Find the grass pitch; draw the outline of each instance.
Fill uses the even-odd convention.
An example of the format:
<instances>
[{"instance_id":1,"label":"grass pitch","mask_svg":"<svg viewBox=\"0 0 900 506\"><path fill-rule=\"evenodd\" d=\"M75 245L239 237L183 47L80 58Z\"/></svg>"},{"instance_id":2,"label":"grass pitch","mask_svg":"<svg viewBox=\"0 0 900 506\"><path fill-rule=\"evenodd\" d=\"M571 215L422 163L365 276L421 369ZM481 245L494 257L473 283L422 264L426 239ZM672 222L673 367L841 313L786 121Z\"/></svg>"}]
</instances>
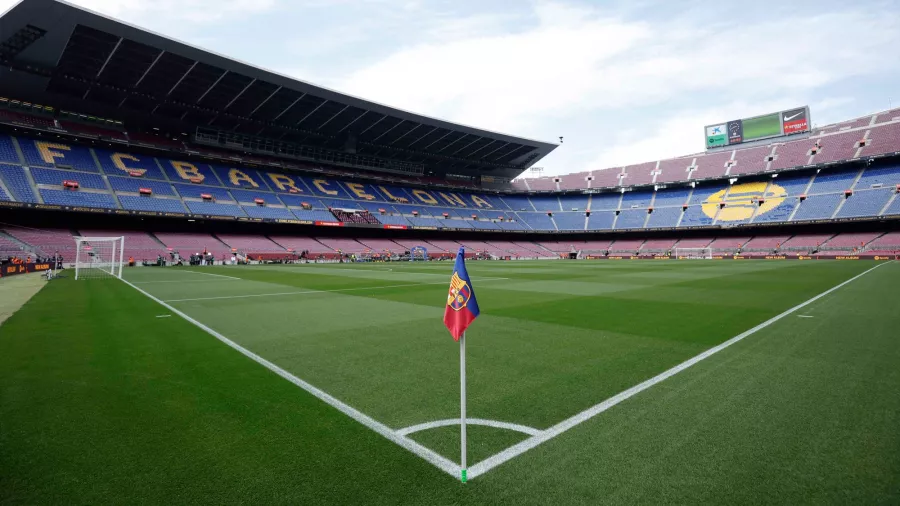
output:
<instances>
[{"instance_id":1,"label":"grass pitch","mask_svg":"<svg viewBox=\"0 0 900 506\"><path fill-rule=\"evenodd\" d=\"M891 503L900 500L900 352L896 295L900 265L890 262L694 366L484 473L466 485L239 353L122 282L54 280L0 329L0 499L7 503L269 503L546 504L664 502L820 502ZM870 262L705 261L687 262L557 262L471 262L468 267L483 314L471 327L467 343L469 416L544 430L874 267ZM441 323L451 263L422 264L314 265L126 270L129 282L279 367L394 430L459 416L458 348ZM518 431L473 425L469 431L469 467L531 436ZM407 436L452 461L458 461L458 424L414 432Z\"/></svg>"}]
</instances>

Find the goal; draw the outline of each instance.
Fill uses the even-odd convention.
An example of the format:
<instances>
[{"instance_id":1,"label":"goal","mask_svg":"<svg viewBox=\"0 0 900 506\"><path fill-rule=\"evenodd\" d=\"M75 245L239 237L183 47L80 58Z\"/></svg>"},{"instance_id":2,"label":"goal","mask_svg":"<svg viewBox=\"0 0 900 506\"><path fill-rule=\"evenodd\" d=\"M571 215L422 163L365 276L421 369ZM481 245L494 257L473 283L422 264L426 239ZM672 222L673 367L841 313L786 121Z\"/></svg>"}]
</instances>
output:
<instances>
[{"instance_id":1,"label":"goal","mask_svg":"<svg viewBox=\"0 0 900 506\"><path fill-rule=\"evenodd\" d=\"M712 249L707 247L708 248L675 248L675 259L712 259Z\"/></svg>"},{"instance_id":2,"label":"goal","mask_svg":"<svg viewBox=\"0 0 900 506\"><path fill-rule=\"evenodd\" d=\"M76 237L75 279L121 278L122 274L124 251L124 237Z\"/></svg>"}]
</instances>

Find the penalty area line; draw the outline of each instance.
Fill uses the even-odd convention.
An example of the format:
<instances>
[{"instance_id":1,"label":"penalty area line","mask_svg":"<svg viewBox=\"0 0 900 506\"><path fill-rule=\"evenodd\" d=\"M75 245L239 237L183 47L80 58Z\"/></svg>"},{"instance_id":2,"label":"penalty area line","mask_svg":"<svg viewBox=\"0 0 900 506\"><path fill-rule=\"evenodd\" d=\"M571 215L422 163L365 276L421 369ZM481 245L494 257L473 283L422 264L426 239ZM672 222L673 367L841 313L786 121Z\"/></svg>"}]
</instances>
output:
<instances>
[{"instance_id":1,"label":"penalty area line","mask_svg":"<svg viewBox=\"0 0 900 506\"><path fill-rule=\"evenodd\" d=\"M125 283L149 298L220 341L274 373L297 386L380 435L423 459L442 471L456 478L459 472L459 465L427 448L408 437L393 430L369 416L341 401L322 390L305 381L240 345L195 319L169 305L128 281L120 279Z\"/></svg>"},{"instance_id":2,"label":"penalty area line","mask_svg":"<svg viewBox=\"0 0 900 506\"><path fill-rule=\"evenodd\" d=\"M529 438L469 467L468 472L468 479L473 479L541 444L552 439L645 390L673 376L761 330L828 295L880 267L886 264L881 263L825 291L742 333L664 372L626 390Z\"/></svg>"}]
</instances>

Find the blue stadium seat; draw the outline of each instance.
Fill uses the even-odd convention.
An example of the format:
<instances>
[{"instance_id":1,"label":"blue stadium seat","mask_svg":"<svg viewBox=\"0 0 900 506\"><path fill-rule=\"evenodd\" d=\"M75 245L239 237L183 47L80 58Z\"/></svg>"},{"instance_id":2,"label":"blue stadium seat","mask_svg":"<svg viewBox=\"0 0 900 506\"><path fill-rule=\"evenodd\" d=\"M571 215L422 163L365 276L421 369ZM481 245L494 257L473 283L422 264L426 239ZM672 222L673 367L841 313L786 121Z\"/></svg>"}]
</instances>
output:
<instances>
[{"instance_id":1,"label":"blue stadium seat","mask_svg":"<svg viewBox=\"0 0 900 506\"><path fill-rule=\"evenodd\" d=\"M625 192L622 197L621 209L625 210L628 209L642 209L645 211L649 208L652 200L653 194L652 192L644 191L632 191L630 192Z\"/></svg>"},{"instance_id":2,"label":"blue stadium seat","mask_svg":"<svg viewBox=\"0 0 900 506\"><path fill-rule=\"evenodd\" d=\"M592 211L588 223L587 230L608 230L612 229L615 216L615 211Z\"/></svg>"},{"instance_id":3,"label":"blue stadium seat","mask_svg":"<svg viewBox=\"0 0 900 506\"><path fill-rule=\"evenodd\" d=\"M147 188L151 189L154 195L176 196L176 194L170 183L142 178L108 176L108 180L114 191L121 192L127 192L138 193L141 188Z\"/></svg>"},{"instance_id":4,"label":"blue stadium seat","mask_svg":"<svg viewBox=\"0 0 900 506\"><path fill-rule=\"evenodd\" d=\"M532 212L519 212L518 215L522 221L534 230L556 230L551 219L546 213Z\"/></svg>"},{"instance_id":5,"label":"blue stadium seat","mask_svg":"<svg viewBox=\"0 0 900 506\"><path fill-rule=\"evenodd\" d=\"M216 202L206 202L186 201L185 203L192 214L244 217L246 216L239 206L232 204L224 204Z\"/></svg>"},{"instance_id":6,"label":"blue stadium seat","mask_svg":"<svg viewBox=\"0 0 900 506\"><path fill-rule=\"evenodd\" d=\"M282 208L257 206L241 206L245 213L252 218L271 219L280 219L293 220L297 218L288 209Z\"/></svg>"},{"instance_id":7,"label":"blue stadium seat","mask_svg":"<svg viewBox=\"0 0 900 506\"><path fill-rule=\"evenodd\" d=\"M509 208L514 211L534 211L534 207L531 205L531 201L526 197L522 196L507 196L505 195L501 197L502 201L506 203Z\"/></svg>"},{"instance_id":8,"label":"blue stadium seat","mask_svg":"<svg viewBox=\"0 0 900 506\"><path fill-rule=\"evenodd\" d=\"M663 189L656 192L656 196L653 205L654 208L678 206L680 211L680 206L686 203L690 191L686 189Z\"/></svg>"},{"instance_id":9,"label":"blue stadium seat","mask_svg":"<svg viewBox=\"0 0 900 506\"><path fill-rule=\"evenodd\" d=\"M27 165L32 167L36 166L41 167L66 166L79 170L90 172L100 172L88 148L81 146L47 140L23 138L19 137L18 141Z\"/></svg>"},{"instance_id":10,"label":"blue stadium seat","mask_svg":"<svg viewBox=\"0 0 900 506\"><path fill-rule=\"evenodd\" d=\"M182 197L191 198L202 198L201 195L206 194L212 195L217 201L233 202L233 198L226 189L213 187L196 185L191 184L173 183L174 186L177 191Z\"/></svg>"},{"instance_id":11,"label":"blue stadium seat","mask_svg":"<svg viewBox=\"0 0 900 506\"><path fill-rule=\"evenodd\" d=\"M78 191L40 189L40 195L46 204L77 207L88 207L97 208L114 209L118 207L111 195L107 193L97 193Z\"/></svg>"},{"instance_id":12,"label":"blue stadium seat","mask_svg":"<svg viewBox=\"0 0 900 506\"><path fill-rule=\"evenodd\" d=\"M808 192L810 195L841 192L851 188L853 181L857 175L858 171L830 173L821 173L817 174L813 183Z\"/></svg>"},{"instance_id":13,"label":"blue stadium seat","mask_svg":"<svg viewBox=\"0 0 900 506\"><path fill-rule=\"evenodd\" d=\"M884 186L896 187L897 184L900 184L900 166L894 165L886 167L870 167L866 168L862 176L855 186L856 189L869 189L873 185L880 184Z\"/></svg>"},{"instance_id":14,"label":"blue stadium seat","mask_svg":"<svg viewBox=\"0 0 900 506\"><path fill-rule=\"evenodd\" d=\"M771 180L771 184L776 185L784 189L789 196L799 196L805 192L811 178L809 175L803 176L787 177L783 176ZM770 185L770 191L777 190Z\"/></svg>"},{"instance_id":15,"label":"blue stadium seat","mask_svg":"<svg viewBox=\"0 0 900 506\"><path fill-rule=\"evenodd\" d=\"M849 197L841 208L836 217L839 218L845 218L871 216L877 216L894 193L894 189L880 189L876 190L862 190L856 191Z\"/></svg>"},{"instance_id":16,"label":"blue stadium seat","mask_svg":"<svg viewBox=\"0 0 900 506\"><path fill-rule=\"evenodd\" d=\"M579 231L584 230L585 224L585 213L583 212L570 212L554 213L553 218L559 230L572 230Z\"/></svg>"},{"instance_id":17,"label":"blue stadium seat","mask_svg":"<svg viewBox=\"0 0 900 506\"><path fill-rule=\"evenodd\" d=\"M607 210L618 210L620 201L622 199L622 195L618 193L607 193L605 194L597 194L592 196L590 205L592 211Z\"/></svg>"},{"instance_id":18,"label":"blue stadium seat","mask_svg":"<svg viewBox=\"0 0 900 506\"><path fill-rule=\"evenodd\" d=\"M83 172L34 167L30 169L36 184L61 186L64 180L73 180L78 182L81 188L107 190L106 184L100 174Z\"/></svg>"},{"instance_id":19,"label":"blue stadium seat","mask_svg":"<svg viewBox=\"0 0 900 506\"><path fill-rule=\"evenodd\" d=\"M456 225L447 225L444 223L450 221L455 222L460 222L463 220L438 220L433 218L413 217L407 217L408 220L412 226L424 227L447 228L462 228L462 226Z\"/></svg>"},{"instance_id":20,"label":"blue stadium seat","mask_svg":"<svg viewBox=\"0 0 900 506\"><path fill-rule=\"evenodd\" d=\"M339 220L329 211L317 210L312 210L292 209L291 212L295 215L297 219L315 221L325 221L334 222Z\"/></svg>"},{"instance_id":21,"label":"blue stadium seat","mask_svg":"<svg viewBox=\"0 0 900 506\"><path fill-rule=\"evenodd\" d=\"M824 195L810 195L804 202L800 203L800 207L795 214L792 221L800 221L824 219L829 219L838 205L845 196L842 194L826 194Z\"/></svg>"},{"instance_id":22,"label":"blue stadium seat","mask_svg":"<svg viewBox=\"0 0 900 506\"><path fill-rule=\"evenodd\" d=\"M13 198L19 202L34 203L39 202L26 175L24 170L21 166L0 164L0 173L4 179L8 190L11 192Z\"/></svg>"},{"instance_id":23,"label":"blue stadium seat","mask_svg":"<svg viewBox=\"0 0 900 506\"><path fill-rule=\"evenodd\" d=\"M711 225L713 220L704 212L701 205L691 205L684 213L684 215L679 226L680 227L706 226Z\"/></svg>"},{"instance_id":24,"label":"blue stadium seat","mask_svg":"<svg viewBox=\"0 0 900 506\"><path fill-rule=\"evenodd\" d=\"M230 192L233 197L239 202L244 203L255 203L255 199L258 198L262 199L266 204L273 205L282 205L282 201L279 200L279 197L272 193L264 191L252 190L245 190L231 189Z\"/></svg>"},{"instance_id":25,"label":"blue stadium seat","mask_svg":"<svg viewBox=\"0 0 900 506\"><path fill-rule=\"evenodd\" d=\"M646 228L675 228L683 211L681 207L655 207L649 218ZM685 191L684 197L686 200L687 194Z\"/></svg>"},{"instance_id":26,"label":"blue stadium seat","mask_svg":"<svg viewBox=\"0 0 900 506\"><path fill-rule=\"evenodd\" d=\"M540 211L561 212L560 202L558 198L554 196L550 197L551 196L533 196L529 198L535 210Z\"/></svg>"},{"instance_id":27,"label":"blue stadium seat","mask_svg":"<svg viewBox=\"0 0 900 506\"><path fill-rule=\"evenodd\" d=\"M394 225L403 225L407 226L410 225L409 221L405 217L398 215L382 215L373 213L376 218L379 222L383 224Z\"/></svg>"},{"instance_id":28,"label":"blue stadium seat","mask_svg":"<svg viewBox=\"0 0 900 506\"><path fill-rule=\"evenodd\" d=\"M895 197L888 208L884 212L883 216L889 216L900 215L900 198Z\"/></svg>"},{"instance_id":29,"label":"blue stadium seat","mask_svg":"<svg viewBox=\"0 0 900 506\"><path fill-rule=\"evenodd\" d=\"M641 209L623 209L620 213L615 223L615 230L626 229L636 229L643 228L644 223L647 218L648 212L646 208Z\"/></svg>"},{"instance_id":30,"label":"blue stadium seat","mask_svg":"<svg viewBox=\"0 0 900 506\"><path fill-rule=\"evenodd\" d=\"M149 211L179 213L186 213L188 212L180 199L169 199L140 196L126 195L120 195L118 198L124 209L140 211Z\"/></svg>"},{"instance_id":31,"label":"blue stadium seat","mask_svg":"<svg viewBox=\"0 0 900 506\"><path fill-rule=\"evenodd\" d=\"M761 212L757 211L757 216L753 219L753 223L764 223L785 222L789 219L791 214L799 202L798 197L787 197L782 203L772 210Z\"/></svg>"},{"instance_id":32,"label":"blue stadium seat","mask_svg":"<svg viewBox=\"0 0 900 506\"><path fill-rule=\"evenodd\" d=\"M0 134L0 163L4 163L19 164L20 162L19 156L15 149L11 138L4 134Z\"/></svg>"},{"instance_id":33,"label":"blue stadium seat","mask_svg":"<svg viewBox=\"0 0 900 506\"><path fill-rule=\"evenodd\" d=\"M143 175L138 180L146 179L165 180L162 172L157 165L153 157L146 155L117 151L113 151L96 148L94 150L100 163L102 171L109 175L122 176L129 176L129 171L134 170L143 171Z\"/></svg>"},{"instance_id":34,"label":"blue stadium seat","mask_svg":"<svg viewBox=\"0 0 900 506\"><path fill-rule=\"evenodd\" d=\"M558 197L564 211L569 212L575 209L582 212L587 210L589 195L563 195Z\"/></svg>"}]
</instances>

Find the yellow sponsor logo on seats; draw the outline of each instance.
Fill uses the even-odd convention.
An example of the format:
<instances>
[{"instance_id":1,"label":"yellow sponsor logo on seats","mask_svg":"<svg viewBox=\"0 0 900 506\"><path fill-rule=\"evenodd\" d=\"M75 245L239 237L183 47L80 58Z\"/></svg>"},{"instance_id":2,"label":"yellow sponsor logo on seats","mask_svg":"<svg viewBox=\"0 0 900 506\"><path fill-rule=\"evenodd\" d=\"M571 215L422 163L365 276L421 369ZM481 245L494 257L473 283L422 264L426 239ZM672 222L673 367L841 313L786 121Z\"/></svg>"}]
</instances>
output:
<instances>
[{"instance_id":1,"label":"yellow sponsor logo on seats","mask_svg":"<svg viewBox=\"0 0 900 506\"><path fill-rule=\"evenodd\" d=\"M734 185L729 189L719 191L708 198L702 205L703 212L709 217L714 219L718 216L718 221L722 222L743 221L751 218L757 207L759 208L757 215L762 215L776 208L787 198L787 191L774 183L770 185L764 182L753 182ZM719 206L723 201L726 205L720 211ZM760 198L764 199L763 203L759 204Z\"/></svg>"}]
</instances>

